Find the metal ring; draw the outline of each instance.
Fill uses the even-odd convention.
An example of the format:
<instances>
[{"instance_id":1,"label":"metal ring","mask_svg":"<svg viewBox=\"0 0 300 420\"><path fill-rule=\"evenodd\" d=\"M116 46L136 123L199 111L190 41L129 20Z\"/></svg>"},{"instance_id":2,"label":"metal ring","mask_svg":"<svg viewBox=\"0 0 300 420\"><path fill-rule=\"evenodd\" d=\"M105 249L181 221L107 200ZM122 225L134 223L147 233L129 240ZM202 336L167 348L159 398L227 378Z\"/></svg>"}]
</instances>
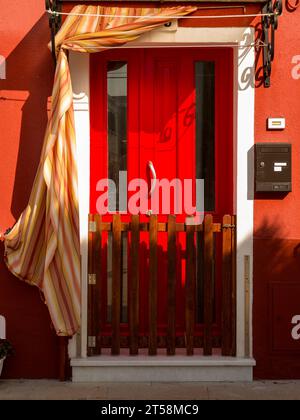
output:
<instances>
[{"instance_id":1,"label":"metal ring","mask_svg":"<svg viewBox=\"0 0 300 420\"><path fill-rule=\"evenodd\" d=\"M282 0L276 0L273 7L273 11L277 14L275 15L278 16L282 15L283 9L283 7Z\"/></svg>"}]
</instances>

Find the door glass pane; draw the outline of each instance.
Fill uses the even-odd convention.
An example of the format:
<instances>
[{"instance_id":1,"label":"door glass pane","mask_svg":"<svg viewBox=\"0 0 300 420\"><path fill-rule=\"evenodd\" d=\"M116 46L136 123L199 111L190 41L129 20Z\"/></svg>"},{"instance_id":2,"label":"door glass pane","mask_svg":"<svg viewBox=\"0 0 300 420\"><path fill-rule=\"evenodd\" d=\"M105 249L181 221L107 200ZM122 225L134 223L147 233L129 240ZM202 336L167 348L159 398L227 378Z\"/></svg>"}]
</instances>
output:
<instances>
[{"instance_id":1,"label":"door glass pane","mask_svg":"<svg viewBox=\"0 0 300 420\"><path fill-rule=\"evenodd\" d=\"M120 209L119 194L119 172L127 170L127 62L121 61L110 61L107 65L108 125L107 129L108 137L108 178L114 181L117 191L109 190L109 210L112 212L125 209ZM127 310L128 306L127 299L127 234L123 233L122 238L121 279L121 303L120 311L121 317L120 322L127 323ZM108 261L107 284L107 320L111 323L112 314L112 236L109 232L108 241Z\"/></svg>"},{"instance_id":2,"label":"door glass pane","mask_svg":"<svg viewBox=\"0 0 300 420\"><path fill-rule=\"evenodd\" d=\"M116 186L116 201L115 196L114 191L109 191L109 210L112 212L119 210L119 171L127 171L127 63L122 61L112 61L107 63L107 84L108 106L108 164L108 175L109 179L113 180Z\"/></svg>"},{"instance_id":3,"label":"door glass pane","mask_svg":"<svg viewBox=\"0 0 300 420\"><path fill-rule=\"evenodd\" d=\"M197 61L195 65L196 106L196 175L197 179L204 179L204 208L206 212L215 211L215 66L214 62ZM204 244L203 232L197 233L197 264L196 269L197 277L197 313L196 318L198 323L202 324L204 321ZM215 285L215 269L213 272L213 281Z\"/></svg>"},{"instance_id":4,"label":"door glass pane","mask_svg":"<svg viewBox=\"0 0 300 420\"><path fill-rule=\"evenodd\" d=\"M205 194L204 195L204 205L205 211L215 211L215 66L214 62L197 61L195 65L196 107L196 173L197 179L204 179Z\"/></svg>"}]
</instances>

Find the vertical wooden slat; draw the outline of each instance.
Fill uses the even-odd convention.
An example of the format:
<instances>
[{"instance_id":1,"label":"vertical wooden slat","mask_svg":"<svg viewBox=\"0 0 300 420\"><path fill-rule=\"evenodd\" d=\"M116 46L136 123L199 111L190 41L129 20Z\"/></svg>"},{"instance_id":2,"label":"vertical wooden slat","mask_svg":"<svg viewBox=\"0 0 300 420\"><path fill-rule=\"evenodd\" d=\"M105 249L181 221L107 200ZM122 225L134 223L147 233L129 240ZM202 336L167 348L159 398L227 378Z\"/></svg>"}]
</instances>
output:
<instances>
[{"instance_id":1,"label":"vertical wooden slat","mask_svg":"<svg viewBox=\"0 0 300 420\"><path fill-rule=\"evenodd\" d=\"M113 215L112 238L112 347L111 351L112 355L120 355L120 328L121 306L121 241L121 218L119 214Z\"/></svg>"},{"instance_id":2,"label":"vertical wooden slat","mask_svg":"<svg viewBox=\"0 0 300 420\"><path fill-rule=\"evenodd\" d=\"M236 215L231 217L233 227L232 230L232 252L231 256L232 260L232 275L231 282L232 280L231 297L231 305L232 309L231 314L232 336L231 352L231 356L236 356L236 328L237 322L236 315L237 295L236 272L236 219Z\"/></svg>"},{"instance_id":3,"label":"vertical wooden slat","mask_svg":"<svg viewBox=\"0 0 300 420\"><path fill-rule=\"evenodd\" d=\"M139 244L140 240L139 221L139 216L134 214L131 218L131 238L130 261L130 271L129 294L129 319L130 341L130 355L137 355L138 353L139 320Z\"/></svg>"},{"instance_id":4,"label":"vertical wooden slat","mask_svg":"<svg viewBox=\"0 0 300 420\"><path fill-rule=\"evenodd\" d=\"M176 341L176 216L172 215L168 215L168 252L168 289L167 294L168 308L167 312L168 314L167 337L167 355L175 355Z\"/></svg>"},{"instance_id":5,"label":"vertical wooden slat","mask_svg":"<svg viewBox=\"0 0 300 420\"><path fill-rule=\"evenodd\" d=\"M150 243L149 258L149 355L157 355L157 237L158 219L156 215L151 215L149 223L149 239Z\"/></svg>"},{"instance_id":6,"label":"vertical wooden slat","mask_svg":"<svg viewBox=\"0 0 300 420\"><path fill-rule=\"evenodd\" d=\"M245 292L244 304L245 308L244 315L245 320L244 322L245 334L244 338L245 344L245 357L250 357L250 256L245 254L244 259L244 286Z\"/></svg>"},{"instance_id":7,"label":"vertical wooden slat","mask_svg":"<svg viewBox=\"0 0 300 420\"><path fill-rule=\"evenodd\" d=\"M231 351L232 336L231 319L231 300L232 278L232 237L231 220L231 216L225 215L223 218L222 241L222 355L229 356Z\"/></svg>"},{"instance_id":8,"label":"vertical wooden slat","mask_svg":"<svg viewBox=\"0 0 300 420\"><path fill-rule=\"evenodd\" d=\"M211 215L206 215L204 222L204 344L203 349L204 355L212 355L212 335L213 313L213 254L214 250L213 243L213 219Z\"/></svg>"},{"instance_id":9,"label":"vertical wooden slat","mask_svg":"<svg viewBox=\"0 0 300 420\"><path fill-rule=\"evenodd\" d=\"M68 348L69 337L59 337L59 379L62 383L63 382L67 380L69 375L68 374L69 363Z\"/></svg>"},{"instance_id":10,"label":"vertical wooden slat","mask_svg":"<svg viewBox=\"0 0 300 420\"><path fill-rule=\"evenodd\" d=\"M94 235L94 266L96 277L96 283L94 286L94 299L95 321L95 325L96 343L95 354L101 354L101 333L104 327L104 321L102 318L102 309L101 304L103 297L103 282L101 278L102 269L101 265L102 257L102 216L95 214L94 219L96 226L96 231Z\"/></svg>"},{"instance_id":11,"label":"vertical wooden slat","mask_svg":"<svg viewBox=\"0 0 300 420\"><path fill-rule=\"evenodd\" d=\"M197 242L196 249L196 298L197 296L196 305L196 323L204 324L204 234L203 230L196 233ZM203 229L203 224L202 227Z\"/></svg>"},{"instance_id":12,"label":"vertical wooden slat","mask_svg":"<svg viewBox=\"0 0 300 420\"><path fill-rule=\"evenodd\" d=\"M88 299L88 337L96 337L96 329L97 315L95 309L95 286L89 283L90 276L95 273L95 233L89 228L88 239ZM87 352L88 356L93 356L96 352L96 348L88 345ZM94 222L94 215L89 214L89 227Z\"/></svg>"},{"instance_id":13,"label":"vertical wooden slat","mask_svg":"<svg viewBox=\"0 0 300 420\"><path fill-rule=\"evenodd\" d=\"M236 230L236 222L234 216L225 215L223 218L222 259L222 288L223 292L222 301L222 354L225 356L236 356L236 238L235 234Z\"/></svg>"},{"instance_id":14,"label":"vertical wooden slat","mask_svg":"<svg viewBox=\"0 0 300 420\"><path fill-rule=\"evenodd\" d=\"M195 248L194 235L195 227L188 225L186 228L186 296L185 300L186 334L186 351L189 356L194 354L194 334L196 311L196 307L195 303L196 299L196 259L195 257L196 253Z\"/></svg>"}]
</instances>

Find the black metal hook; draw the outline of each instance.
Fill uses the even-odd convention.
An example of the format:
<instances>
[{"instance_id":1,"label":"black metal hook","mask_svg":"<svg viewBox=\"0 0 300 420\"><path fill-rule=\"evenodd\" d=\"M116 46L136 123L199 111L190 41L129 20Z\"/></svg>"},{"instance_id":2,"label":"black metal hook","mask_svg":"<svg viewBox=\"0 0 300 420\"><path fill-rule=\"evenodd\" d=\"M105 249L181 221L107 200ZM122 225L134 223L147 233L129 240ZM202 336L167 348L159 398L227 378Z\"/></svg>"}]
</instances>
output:
<instances>
[{"instance_id":1,"label":"black metal hook","mask_svg":"<svg viewBox=\"0 0 300 420\"><path fill-rule=\"evenodd\" d=\"M45 2L46 10L54 13L49 13L49 25L51 32L51 49L53 60L56 66L56 53L55 36L59 30L61 25L61 17L62 16L55 12L60 12L61 10L61 5L59 0L46 0Z\"/></svg>"},{"instance_id":2,"label":"black metal hook","mask_svg":"<svg viewBox=\"0 0 300 420\"><path fill-rule=\"evenodd\" d=\"M271 85L271 81L272 63L275 57L275 33L278 28L278 18L282 13L283 8L282 4L282 0L274 0L276 1L269 0L267 4L264 6L263 11L264 14L270 14L270 16L262 16L263 36L263 41L265 45L263 55L264 81L264 87L269 88Z\"/></svg>"}]
</instances>

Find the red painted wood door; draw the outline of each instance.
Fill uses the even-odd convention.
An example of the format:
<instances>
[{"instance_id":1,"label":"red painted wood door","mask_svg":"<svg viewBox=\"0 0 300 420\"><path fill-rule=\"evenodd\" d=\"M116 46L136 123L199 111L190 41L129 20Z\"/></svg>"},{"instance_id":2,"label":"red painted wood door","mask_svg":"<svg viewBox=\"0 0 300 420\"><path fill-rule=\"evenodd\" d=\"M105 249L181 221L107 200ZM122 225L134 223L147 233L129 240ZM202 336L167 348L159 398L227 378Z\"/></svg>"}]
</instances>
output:
<instances>
[{"instance_id":1,"label":"red painted wood door","mask_svg":"<svg viewBox=\"0 0 300 420\"><path fill-rule=\"evenodd\" d=\"M91 56L91 164L90 213L99 212L99 192L96 187L100 179L113 178L117 185L116 192L125 187L117 184L119 171L127 171L127 185L134 179L147 180L149 186L155 171L158 180L191 180L195 194L195 178L204 178L205 194L205 211L213 214L216 220L233 212L233 179L232 104L233 96L232 53L231 49L159 48L155 49L129 49L110 51ZM148 294L149 254L147 234L141 233L140 262L140 334L148 335ZM161 234L158 251L159 264L158 299L158 334L164 336L167 322L166 304L167 282L167 237ZM184 263L185 243L184 234L178 234L177 247L176 325L179 336L184 330L185 304L185 270ZM104 288L103 316L107 321L107 335L110 331L111 285L111 245L109 235L104 240L103 267L107 273ZM122 334L127 335L128 277L128 243L130 239L124 235L123 241ZM215 278L215 317L216 329L220 323L220 273L216 269ZM202 307L201 277L199 280L197 320L201 332ZM160 193L159 221L166 221L167 215L162 206L164 194ZM177 221L184 221L189 213L183 204L183 208L177 216ZM169 214L175 214L174 197L171 189ZM128 208L123 214L123 220L129 220ZM102 219L112 221L112 215L106 215ZM121 203L117 201L117 209L121 210ZM128 199L135 193L128 191ZM140 219L147 220L145 213ZM150 199L147 204L151 210ZM149 162L153 164L151 172Z\"/></svg>"}]
</instances>

